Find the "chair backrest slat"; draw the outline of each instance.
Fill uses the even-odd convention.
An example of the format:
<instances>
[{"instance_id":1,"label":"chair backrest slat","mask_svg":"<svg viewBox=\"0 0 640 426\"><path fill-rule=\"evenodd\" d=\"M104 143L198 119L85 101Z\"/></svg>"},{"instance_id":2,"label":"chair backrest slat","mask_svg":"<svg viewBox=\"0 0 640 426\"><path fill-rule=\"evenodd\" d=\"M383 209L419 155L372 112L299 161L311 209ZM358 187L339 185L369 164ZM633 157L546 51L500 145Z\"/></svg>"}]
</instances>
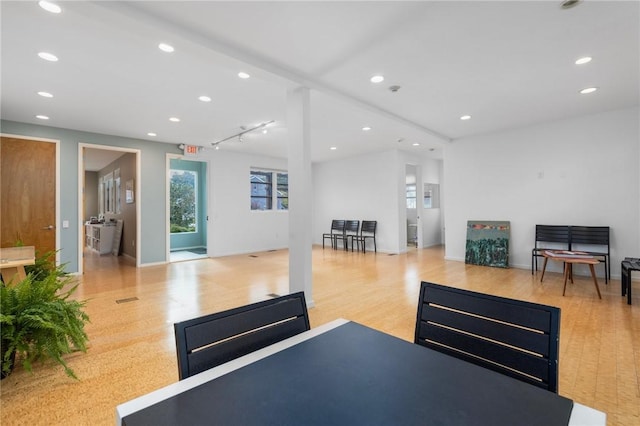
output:
<instances>
[{"instance_id":1,"label":"chair backrest slat","mask_svg":"<svg viewBox=\"0 0 640 426\"><path fill-rule=\"evenodd\" d=\"M415 334L415 343L468 361L557 393L560 312L559 308L459 289L422 281Z\"/></svg>"},{"instance_id":2,"label":"chair backrest slat","mask_svg":"<svg viewBox=\"0 0 640 426\"><path fill-rule=\"evenodd\" d=\"M346 221L344 220L332 220L331 231L331 233L335 233L333 232L336 231L339 233L343 233L346 225Z\"/></svg>"},{"instance_id":3,"label":"chair backrest slat","mask_svg":"<svg viewBox=\"0 0 640 426\"><path fill-rule=\"evenodd\" d=\"M360 221L358 220L347 220L346 223L345 228L345 232L348 233L353 234L357 234L359 231L360 225Z\"/></svg>"},{"instance_id":4,"label":"chair backrest slat","mask_svg":"<svg viewBox=\"0 0 640 426\"><path fill-rule=\"evenodd\" d=\"M377 221L371 221L363 220L362 222L361 233L365 234L363 233L375 234L377 225Z\"/></svg>"},{"instance_id":5,"label":"chair backrest slat","mask_svg":"<svg viewBox=\"0 0 640 426\"><path fill-rule=\"evenodd\" d=\"M536 235L535 239L536 243L539 242L546 242L563 243L568 244L570 237L570 227L566 225L536 225Z\"/></svg>"},{"instance_id":6,"label":"chair backrest slat","mask_svg":"<svg viewBox=\"0 0 640 426\"><path fill-rule=\"evenodd\" d=\"M607 226L571 226L571 243L608 246L609 244L610 228Z\"/></svg>"},{"instance_id":7,"label":"chair backrest slat","mask_svg":"<svg viewBox=\"0 0 640 426\"><path fill-rule=\"evenodd\" d=\"M303 291L293 294L272 299L174 324L180 380L267 346L310 329L307 307Z\"/></svg>"}]
</instances>

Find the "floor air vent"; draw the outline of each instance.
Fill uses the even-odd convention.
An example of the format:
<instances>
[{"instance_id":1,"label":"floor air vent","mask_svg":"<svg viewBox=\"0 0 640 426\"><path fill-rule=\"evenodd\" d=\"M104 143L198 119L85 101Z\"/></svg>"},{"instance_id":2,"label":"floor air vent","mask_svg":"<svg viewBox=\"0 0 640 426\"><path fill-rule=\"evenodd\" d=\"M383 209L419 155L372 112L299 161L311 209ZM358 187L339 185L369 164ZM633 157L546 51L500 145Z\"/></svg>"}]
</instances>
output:
<instances>
[{"instance_id":1,"label":"floor air vent","mask_svg":"<svg viewBox=\"0 0 640 426\"><path fill-rule=\"evenodd\" d=\"M130 302L140 300L136 297L130 297L132 298L128 298L120 299L116 300L117 305L118 304Z\"/></svg>"}]
</instances>

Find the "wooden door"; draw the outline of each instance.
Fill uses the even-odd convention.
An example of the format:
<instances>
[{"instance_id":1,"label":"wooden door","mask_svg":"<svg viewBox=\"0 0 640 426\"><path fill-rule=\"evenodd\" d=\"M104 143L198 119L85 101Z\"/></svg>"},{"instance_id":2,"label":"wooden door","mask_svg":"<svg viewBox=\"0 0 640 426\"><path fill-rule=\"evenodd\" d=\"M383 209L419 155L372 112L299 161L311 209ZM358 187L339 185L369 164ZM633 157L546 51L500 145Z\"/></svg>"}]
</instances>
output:
<instances>
[{"instance_id":1,"label":"wooden door","mask_svg":"<svg viewBox=\"0 0 640 426\"><path fill-rule=\"evenodd\" d=\"M56 143L9 137L0 137L0 243L2 247L12 247L19 240L25 245L33 245L40 254L55 250L56 232L55 206L56 200Z\"/></svg>"}]
</instances>

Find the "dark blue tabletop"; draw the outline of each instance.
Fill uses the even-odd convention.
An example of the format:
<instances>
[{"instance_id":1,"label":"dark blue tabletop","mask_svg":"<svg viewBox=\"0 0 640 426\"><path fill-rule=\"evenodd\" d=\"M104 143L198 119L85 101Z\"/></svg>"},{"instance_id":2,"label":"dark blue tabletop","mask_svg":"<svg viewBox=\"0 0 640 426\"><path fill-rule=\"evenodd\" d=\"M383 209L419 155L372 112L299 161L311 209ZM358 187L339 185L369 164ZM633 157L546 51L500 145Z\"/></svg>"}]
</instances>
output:
<instances>
[{"instance_id":1,"label":"dark blue tabletop","mask_svg":"<svg viewBox=\"0 0 640 426\"><path fill-rule=\"evenodd\" d=\"M123 418L123 425L438 425L567 425L573 405L572 401L553 393L360 325L350 322L327 332L132 414Z\"/></svg>"}]
</instances>

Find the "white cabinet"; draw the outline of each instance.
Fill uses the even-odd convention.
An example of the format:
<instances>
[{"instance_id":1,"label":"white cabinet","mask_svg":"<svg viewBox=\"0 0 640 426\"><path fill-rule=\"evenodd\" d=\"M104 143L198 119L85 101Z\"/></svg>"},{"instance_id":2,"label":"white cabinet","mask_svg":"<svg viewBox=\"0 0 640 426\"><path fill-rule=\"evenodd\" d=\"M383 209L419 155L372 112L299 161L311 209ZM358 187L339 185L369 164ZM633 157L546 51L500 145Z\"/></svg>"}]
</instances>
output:
<instances>
[{"instance_id":1,"label":"white cabinet","mask_svg":"<svg viewBox=\"0 0 640 426\"><path fill-rule=\"evenodd\" d=\"M85 243L88 248L100 254L111 253L116 226L99 224L85 224Z\"/></svg>"}]
</instances>

